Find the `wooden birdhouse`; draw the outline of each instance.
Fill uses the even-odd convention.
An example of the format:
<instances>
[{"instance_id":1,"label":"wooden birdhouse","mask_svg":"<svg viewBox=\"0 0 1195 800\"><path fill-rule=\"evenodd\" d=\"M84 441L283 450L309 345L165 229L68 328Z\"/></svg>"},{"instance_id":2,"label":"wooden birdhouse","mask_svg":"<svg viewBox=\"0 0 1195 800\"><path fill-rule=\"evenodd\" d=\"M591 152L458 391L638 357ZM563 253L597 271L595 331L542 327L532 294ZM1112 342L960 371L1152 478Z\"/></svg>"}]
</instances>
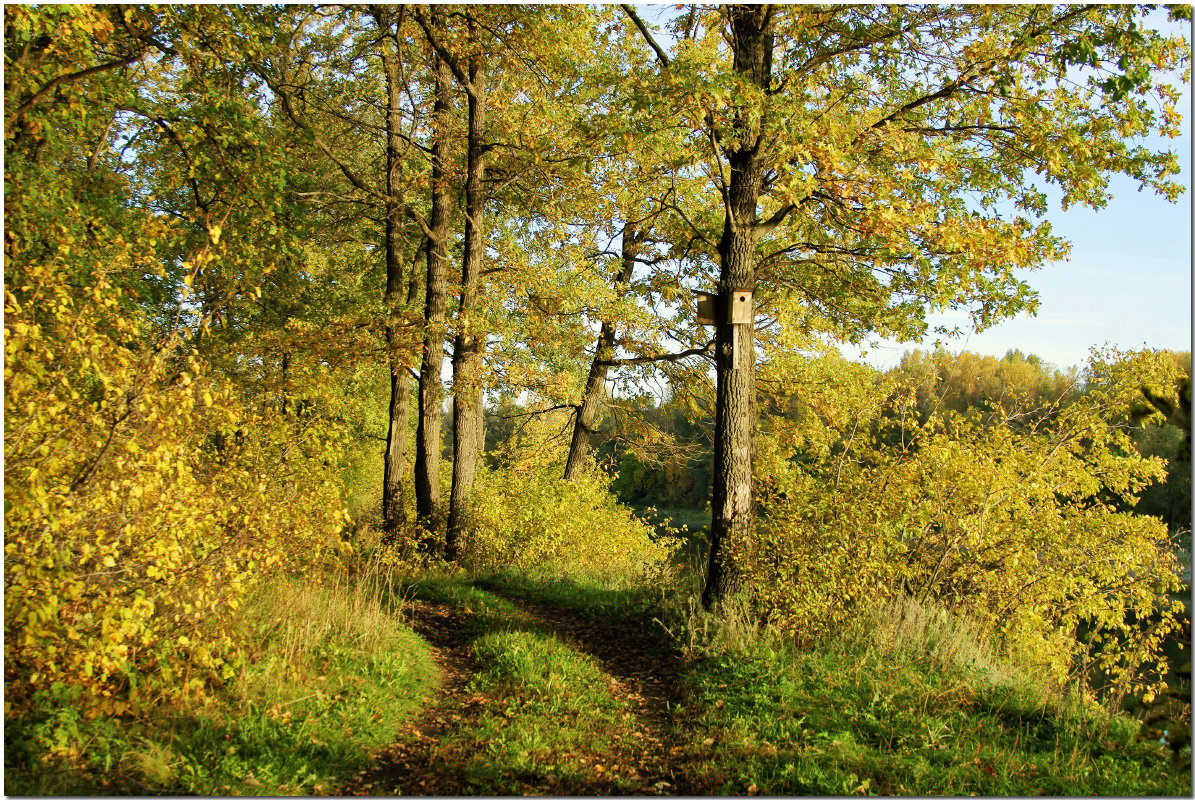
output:
<instances>
[{"instance_id":1,"label":"wooden birdhouse","mask_svg":"<svg viewBox=\"0 0 1195 800\"><path fill-rule=\"evenodd\" d=\"M716 321L716 303L717 295L705 292L698 291L694 293L696 298L696 311L697 323L703 325L713 325Z\"/></svg>"},{"instance_id":2,"label":"wooden birdhouse","mask_svg":"<svg viewBox=\"0 0 1195 800\"><path fill-rule=\"evenodd\" d=\"M752 291L734 291L731 296L731 301L728 309L729 323L734 324L746 324L753 321L753 306Z\"/></svg>"}]
</instances>

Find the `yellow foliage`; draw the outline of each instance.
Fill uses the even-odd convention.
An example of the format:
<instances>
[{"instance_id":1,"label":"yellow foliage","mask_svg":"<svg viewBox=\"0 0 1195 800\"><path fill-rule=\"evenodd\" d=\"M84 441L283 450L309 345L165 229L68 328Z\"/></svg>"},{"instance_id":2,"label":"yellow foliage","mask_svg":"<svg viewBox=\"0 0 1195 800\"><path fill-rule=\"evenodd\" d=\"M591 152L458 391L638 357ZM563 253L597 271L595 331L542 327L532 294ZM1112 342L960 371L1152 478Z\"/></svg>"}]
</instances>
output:
<instances>
[{"instance_id":1,"label":"yellow foliage","mask_svg":"<svg viewBox=\"0 0 1195 800\"><path fill-rule=\"evenodd\" d=\"M8 703L18 706L31 692L58 682L89 684L100 711L114 713L130 706L120 698L145 699L134 673L157 673L152 692L199 692L209 677L227 678L231 667L225 662L229 616L258 574L279 569L313 553L340 529L342 519L337 495L328 482L302 478L315 468L311 460L294 458L279 470L276 452L288 435L280 415L248 411L231 387L204 375L202 364L181 336L146 343L147 323L122 303L121 292L103 272L92 272L82 285L72 283L66 269L27 264L5 294L5 658Z\"/></svg>"},{"instance_id":2,"label":"yellow foliage","mask_svg":"<svg viewBox=\"0 0 1195 800\"><path fill-rule=\"evenodd\" d=\"M465 556L466 566L475 569L517 568L550 571L566 575L583 575L614 583L632 583L657 578L667 568L680 542L672 536L661 534L614 498L608 477L595 471L562 481L564 458L559 446L553 447L548 436L526 431L527 437L509 456L503 468L479 471L473 498L473 509Z\"/></svg>"},{"instance_id":3,"label":"yellow foliage","mask_svg":"<svg viewBox=\"0 0 1195 800\"><path fill-rule=\"evenodd\" d=\"M804 425L812 431L803 437L781 428L762 441L758 463L764 512L754 558L743 561L757 600L769 618L808 640L842 626L860 603L906 596L943 603L974 618L1007 644L1051 671L1059 683L1084 684L1096 677L1126 686L1157 685L1162 676L1150 669L1183 607L1168 596L1180 588L1179 566L1162 521L1127 511L1142 488L1165 475L1163 462L1138 455L1126 433L1128 415L1142 382L1167 368L1153 353L1096 357L1083 392L1047 409L1009 408L985 420L950 413L921 424L906 406L917 401L911 393L892 386L888 401L868 408L860 403L836 425L826 425L829 414L816 415ZM836 441L825 434L837 428Z\"/></svg>"}]
</instances>

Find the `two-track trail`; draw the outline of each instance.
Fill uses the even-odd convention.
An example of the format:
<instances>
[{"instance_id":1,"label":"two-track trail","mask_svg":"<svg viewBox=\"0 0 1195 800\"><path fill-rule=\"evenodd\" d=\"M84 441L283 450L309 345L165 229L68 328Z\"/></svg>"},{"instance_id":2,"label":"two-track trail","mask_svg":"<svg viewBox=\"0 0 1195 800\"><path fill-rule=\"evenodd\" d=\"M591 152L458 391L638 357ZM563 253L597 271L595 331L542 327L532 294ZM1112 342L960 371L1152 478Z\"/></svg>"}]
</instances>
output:
<instances>
[{"instance_id":1,"label":"two-track trail","mask_svg":"<svg viewBox=\"0 0 1195 800\"><path fill-rule=\"evenodd\" d=\"M572 609L506 596L523 614L525 623L547 632L571 648L592 657L600 667L610 693L629 709L627 726L602 756L602 769L583 778L528 772L511 776L516 784L507 794L580 795L699 795L689 781L687 765L694 754L690 739L682 737L678 675L681 659L662 630L646 621L586 616ZM469 692L469 680L477 671L468 634L469 614L453 606L412 600L404 610L413 629L428 640L441 675L441 684L415 720L405 726L394 743L375 755L374 765L341 791L345 794L387 794L436 796L493 793L469 778L464 765L472 758L476 764L478 743L456 732L478 723L491 699Z\"/></svg>"}]
</instances>

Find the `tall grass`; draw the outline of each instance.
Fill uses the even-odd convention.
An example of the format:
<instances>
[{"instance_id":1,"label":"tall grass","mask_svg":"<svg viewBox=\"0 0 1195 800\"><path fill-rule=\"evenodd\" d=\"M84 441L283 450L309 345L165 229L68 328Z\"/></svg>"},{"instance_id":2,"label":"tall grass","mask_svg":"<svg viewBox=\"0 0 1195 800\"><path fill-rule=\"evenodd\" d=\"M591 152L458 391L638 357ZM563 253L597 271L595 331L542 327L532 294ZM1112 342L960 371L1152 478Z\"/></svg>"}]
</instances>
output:
<instances>
[{"instance_id":1,"label":"tall grass","mask_svg":"<svg viewBox=\"0 0 1195 800\"><path fill-rule=\"evenodd\" d=\"M194 793L204 795L282 795L332 791L355 775L373 750L390 741L436 681L428 647L396 617L403 603L392 572L374 561L358 571L334 570L322 576L280 577L265 584L249 597L236 630L241 662L236 681L212 688L205 697L158 707L141 716L82 718L46 695L33 715L6 723L5 791L10 794Z\"/></svg>"},{"instance_id":2,"label":"tall grass","mask_svg":"<svg viewBox=\"0 0 1195 800\"><path fill-rule=\"evenodd\" d=\"M322 654L330 647L367 656L378 655L395 626L395 618L401 615L404 603L395 568L374 557L358 572L338 570L320 580L278 580L265 585L248 606L242 643L242 659L247 664L273 663L288 671L293 680L304 683L320 673ZM279 690L279 682L264 669L243 669L241 673L241 699L257 698L260 693Z\"/></svg>"},{"instance_id":3,"label":"tall grass","mask_svg":"<svg viewBox=\"0 0 1195 800\"><path fill-rule=\"evenodd\" d=\"M1066 794L1188 794L1190 773L1174 769L1164 748L1139 736L1136 721L1063 694L1042 678L1029 661L1010 651L974 621L935 604L897 599L861 609L849 626L803 646L762 623L745 604L732 602L706 613L692 596L678 603L671 630L691 657L682 675L685 693L697 713L693 741L717 742L695 766L694 780L712 794L976 794L995 795Z\"/></svg>"},{"instance_id":4,"label":"tall grass","mask_svg":"<svg viewBox=\"0 0 1195 800\"><path fill-rule=\"evenodd\" d=\"M897 596L865 608L856 618L856 622L844 632L844 636L864 645L874 653L883 656L897 656L922 663L941 670L958 670L973 673L993 683L1024 683L1030 679L1031 670L1028 666L1014 663L1015 657L1004 651L991 631L964 613L952 611L932 600L920 601L910 596Z\"/></svg>"}]
</instances>

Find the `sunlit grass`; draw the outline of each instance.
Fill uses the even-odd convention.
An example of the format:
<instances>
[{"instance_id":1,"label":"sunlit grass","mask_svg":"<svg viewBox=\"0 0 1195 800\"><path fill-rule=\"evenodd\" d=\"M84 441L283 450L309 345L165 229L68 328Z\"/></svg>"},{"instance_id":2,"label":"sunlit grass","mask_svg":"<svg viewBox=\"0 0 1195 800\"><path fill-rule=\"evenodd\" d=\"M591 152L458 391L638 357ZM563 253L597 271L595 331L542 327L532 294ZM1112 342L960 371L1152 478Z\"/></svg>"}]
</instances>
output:
<instances>
[{"instance_id":1,"label":"sunlit grass","mask_svg":"<svg viewBox=\"0 0 1195 800\"><path fill-rule=\"evenodd\" d=\"M279 795L330 792L357 773L373 750L392 740L436 681L427 644L394 618L389 576L372 569L354 579L331 580L323 586L300 580L276 580L253 596L239 631L243 668L235 681L201 699L157 709L142 718L84 719L47 697L35 713L6 726L6 745L11 744L5 768L7 794L193 793L203 795ZM22 751L47 753L55 748L60 756L41 760L21 759Z\"/></svg>"},{"instance_id":2,"label":"sunlit grass","mask_svg":"<svg viewBox=\"0 0 1195 800\"><path fill-rule=\"evenodd\" d=\"M1128 794L1188 795L1191 775L1173 766L1170 753L1156 743L1140 740L1136 721L1073 701L1050 690L1021 665L1009 662L965 620L909 600L870 609L849 629L806 650L795 649L776 633L754 626L740 608L713 614L694 611L688 620L690 665L685 674L685 689L701 712L691 740L715 740L694 778L713 792L779 794L973 794L986 795Z\"/></svg>"}]
</instances>

